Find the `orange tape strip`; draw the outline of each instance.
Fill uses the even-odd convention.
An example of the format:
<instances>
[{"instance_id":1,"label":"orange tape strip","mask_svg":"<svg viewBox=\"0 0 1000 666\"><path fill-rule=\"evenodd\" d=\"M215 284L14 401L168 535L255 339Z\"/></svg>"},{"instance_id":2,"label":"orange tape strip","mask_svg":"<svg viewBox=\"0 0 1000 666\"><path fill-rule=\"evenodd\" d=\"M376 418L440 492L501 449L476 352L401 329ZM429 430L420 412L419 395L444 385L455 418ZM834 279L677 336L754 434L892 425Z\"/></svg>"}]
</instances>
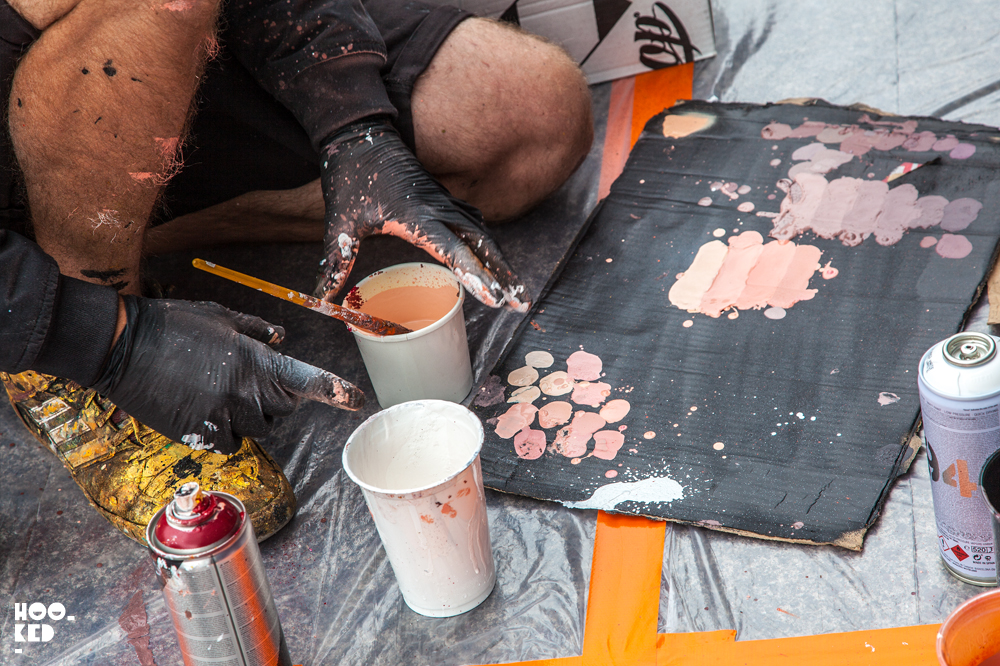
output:
<instances>
[{"instance_id":1,"label":"orange tape strip","mask_svg":"<svg viewBox=\"0 0 1000 666\"><path fill-rule=\"evenodd\" d=\"M660 591L665 523L640 517L611 514L600 511L598 516L583 648L583 666L602 666L606 664L638 664L656 666L657 623Z\"/></svg>"},{"instance_id":2,"label":"orange tape strip","mask_svg":"<svg viewBox=\"0 0 1000 666\"><path fill-rule=\"evenodd\" d=\"M607 124L602 156L602 163L599 184L598 200L605 198L609 192L611 185L622 172L630 150L629 140L633 119L633 106L634 78L630 77L612 81Z\"/></svg>"},{"instance_id":3,"label":"orange tape strip","mask_svg":"<svg viewBox=\"0 0 1000 666\"><path fill-rule=\"evenodd\" d=\"M630 146L634 146L648 120L665 109L673 106L680 100L690 100L693 92L693 84L694 62L682 65L669 67L645 73L635 77Z\"/></svg>"},{"instance_id":4,"label":"orange tape strip","mask_svg":"<svg viewBox=\"0 0 1000 666\"><path fill-rule=\"evenodd\" d=\"M709 664L768 666L842 666L846 664L864 664L868 666L936 666L935 640L939 625L922 625L908 627L768 640L735 642L735 631L702 632L687 634L660 634L657 644L657 657L659 666L702 666Z\"/></svg>"}]
</instances>

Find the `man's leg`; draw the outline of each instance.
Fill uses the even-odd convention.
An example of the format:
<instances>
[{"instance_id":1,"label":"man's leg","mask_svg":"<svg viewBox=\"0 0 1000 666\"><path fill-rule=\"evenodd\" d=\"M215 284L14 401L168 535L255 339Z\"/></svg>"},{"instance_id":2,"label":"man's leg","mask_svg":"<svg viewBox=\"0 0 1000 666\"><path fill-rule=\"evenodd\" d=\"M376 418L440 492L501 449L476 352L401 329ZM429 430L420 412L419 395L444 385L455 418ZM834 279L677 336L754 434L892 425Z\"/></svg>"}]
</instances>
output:
<instances>
[{"instance_id":1,"label":"man's leg","mask_svg":"<svg viewBox=\"0 0 1000 666\"><path fill-rule=\"evenodd\" d=\"M427 70L417 79L412 95L412 111L417 157L454 195L479 207L487 221L501 221L523 214L564 183L588 153L594 133L589 91L580 70L560 48L504 23L471 18L459 24L439 49Z\"/></svg>"},{"instance_id":2,"label":"man's leg","mask_svg":"<svg viewBox=\"0 0 1000 666\"><path fill-rule=\"evenodd\" d=\"M47 27L18 65L9 102L11 138L24 175L35 236L40 246L56 259L63 275L113 285L123 292L138 293L141 250L144 231L160 189L178 167L184 129L207 54L215 47L214 26L219 0L177 0L131 3L114 0L81 0L62 17ZM33 0L21 0L12 6L31 21Z\"/></svg>"},{"instance_id":3,"label":"man's leg","mask_svg":"<svg viewBox=\"0 0 1000 666\"><path fill-rule=\"evenodd\" d=\"M423 72L402 91L407 94L402 114L412 130L416 156L452 193L483 210L487 221L497 222L521 215L562 184L586 156L594 133L589 92L581 72L562 50L520 30L497 22L473 18L463 21L447 36ZM194 213L184 215L148 231L146 249L151 255L214 244L250 242L318 241L323 239L323 198L318 179L293 190L251 192Z\"/></svg>"},{"instance_id":4,"label":"man's leg","mask_svg":"<svg viewBox=\"0 0 1000 666\"><path fill-rule=\"evenodd\" d=\"M13 9L43 32L18 66L9 105L11 137L25 178L34 229L40 245L56 259L65 275L117 286L121 291L137 293L143 231L159 191L176 168L185 123L206 55L213 47L217 0L159 0L126 4L113 0L67 0L53 13L60 1L14 0ZM205 489L230 493L243 500L259 541L270 536L293 517L295 496L280 467L251 438L243 438L240 450L228 456L207 450L194 451L142 425L95 391L66 380L29 371L0 376L16 412L35 437L61 460L96 509L128 537L143 543L147 522L183 482L195 480Z\"/></svg>"}]
</instances>

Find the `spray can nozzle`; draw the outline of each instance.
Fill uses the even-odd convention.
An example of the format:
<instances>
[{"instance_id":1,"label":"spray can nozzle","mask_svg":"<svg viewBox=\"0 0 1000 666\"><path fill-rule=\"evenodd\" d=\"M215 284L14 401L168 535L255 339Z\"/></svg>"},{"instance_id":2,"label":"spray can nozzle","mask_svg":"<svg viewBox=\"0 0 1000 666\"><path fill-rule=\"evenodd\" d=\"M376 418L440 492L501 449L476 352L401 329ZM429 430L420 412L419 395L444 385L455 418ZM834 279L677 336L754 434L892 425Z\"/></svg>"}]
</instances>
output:
<instances>
[{"instance_id":1,"label":"spray can nozzle","mask_svg":"<svg viewBox=\"0 0 1000 666\"><path fill-rule=\"evenodd\" d=\"M185 518L192 517L195 512L195 508L199 502L204 496L197 482L189 482L184 484L174 492L174 512L178 517Z\"/></svg>"}]
</instances>

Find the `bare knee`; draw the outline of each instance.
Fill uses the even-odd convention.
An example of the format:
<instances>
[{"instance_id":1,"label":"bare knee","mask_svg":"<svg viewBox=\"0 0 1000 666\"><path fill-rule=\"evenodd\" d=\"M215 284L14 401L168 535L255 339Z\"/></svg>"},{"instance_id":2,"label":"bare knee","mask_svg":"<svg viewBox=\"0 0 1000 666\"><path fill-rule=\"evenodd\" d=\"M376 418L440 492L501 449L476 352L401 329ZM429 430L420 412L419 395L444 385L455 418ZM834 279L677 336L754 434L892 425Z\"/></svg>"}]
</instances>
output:
<instances>
[{"instance_id":1,"label":"bare knee","mask_svg":"<svg viewBox=\"0 0 1000 666\"><path fill-rule=\"evenodd\" d=\"M480 19L470 19L457 26L414 88L413 105L418 157L452 192L478 206L489 220L502 220L520 215L554 191L570 176L588 152L594 135L589 90L580 70L561 48L506 24Z\"/></svg>"}]
</instances>

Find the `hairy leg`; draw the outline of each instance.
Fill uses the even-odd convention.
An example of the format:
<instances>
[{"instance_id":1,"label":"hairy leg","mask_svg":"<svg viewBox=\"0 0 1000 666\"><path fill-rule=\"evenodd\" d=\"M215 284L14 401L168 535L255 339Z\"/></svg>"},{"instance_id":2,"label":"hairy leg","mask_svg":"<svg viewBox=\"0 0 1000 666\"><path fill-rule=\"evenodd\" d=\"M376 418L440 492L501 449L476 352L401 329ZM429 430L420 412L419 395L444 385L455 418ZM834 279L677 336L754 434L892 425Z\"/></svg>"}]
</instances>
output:
<instances>
[{"instance_id":1,"label":"hairy leg","mask_svg":"<svg viewBox=\"0 0 1000 666\"><path fill-rule=\"evenodd\" d=\"M412 96L417 157L452 193L480 208L488 222L502 221L524 213L557 188L572 174L589 150L594 133L589 91L580 70L561 49L511 26L481 19L469 19L460 24L444 43L416 85ZM159 254L215 244L323 240L323 195L318 180L293 190L252 192L209 208L177 218L147 232L146 254Z\"/></svg>"},{"instance_id":2,"label":"hairy leg","mask_svg":"<svg viewBox=\"0 0 1000 666\"><path fill-rule=\"evenodd\" d=\"M215 48L214 27L219 0L156 0L136 3L119 0L81 0L49 26L24 57L15 74L9 107L10 131L18 160L25 177L32 222L38 244L56 259L63 275L113 285L123 292L138 293L143 233L161 187L179 167L184 128L206 56ZM39 2L22 0L14 7L31 22Z\"/></svg>"},{"instance_id":3,"label":"hairy leg","mask_svg":"<svg viewBox=\"0 0 1000 666\"><path fill-rule=\"evenodd\" d=\"M426 71L417 79L412 98L417 157L454 195L478 206L488 221L501 221L524 213L564 183L588 153L594 135L589 90L582 73L562 49L510 25L483 19L470 19L460 23L443 44Z\"/></svg>"}]
</instances>

